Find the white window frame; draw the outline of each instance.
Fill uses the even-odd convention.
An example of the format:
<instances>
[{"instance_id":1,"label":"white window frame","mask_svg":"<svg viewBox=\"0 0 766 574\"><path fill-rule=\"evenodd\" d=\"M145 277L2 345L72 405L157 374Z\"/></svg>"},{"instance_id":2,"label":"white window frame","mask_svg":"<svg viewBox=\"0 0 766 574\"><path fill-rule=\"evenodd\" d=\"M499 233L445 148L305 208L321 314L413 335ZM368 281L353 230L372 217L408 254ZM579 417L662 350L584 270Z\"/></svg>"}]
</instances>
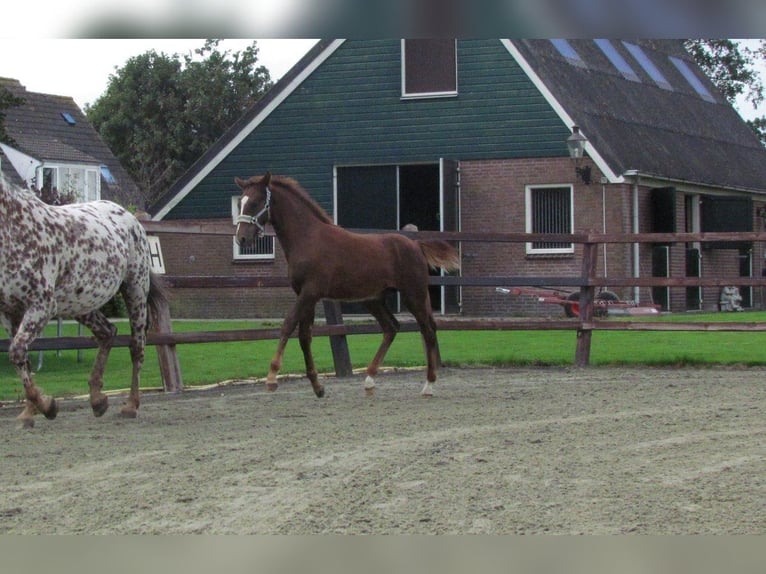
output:
<instances>
[{"instance_id":1,"label":"white window frame","mask_svg":"<svg viewBox=\"0 0 766 574\"><path fill-rule=\"evenodd\" d=\"M232 256L235 261L275 260L275 239L273 235L265 235L257 240L263 249L263 251L258 253L241 253L241 247L234 236L232 238ZM236 219L239 214L239 200L240 196L231 196L231 206L232 224L236 225Z\"/></svg>"},{"instance_id":2,"label":"white window frame","mask_svg":"<svg viewBox=\"0 0 766 574\"><path fill-rule=\"evenodd\" d=\"M101 181L100 166L94 165L76 164L54 163L45 162L39 172L36 184L37 189L42 189L44 182L44 171L50 169L53 174L52 186L56 188L60 193L66 193L72 189L69 182L73 172L77 172L77 177L82 179L82 185L79 184L79 179L75 179L74 188L77 203L100 200L101 196Z\"/></svg>"},{"instance_id":3,"label":"white window frame","mask_svg":"<svg viewBox=\"0 0 766 574\"><path fill-rule=\"evenodd\" d=\"M529 185L525 186L525 209L526 233L533 233L534 226L532 204L532 197L535 191L547 189L568 189L569 195L569 229L568 233L573 233L574 227L574 200L573 185L569 184L546 184L542 185ZM567 247L535 247L534 242L526 242L526 254L531 255L566 255L574 253L574 243L570 243Z\"/></svg>"},{"instance_id":4,"label":"white window frame","mask_svg":"<svg viewBox=\"0 0 766 574\"><path fill-rule=\"evenodd\" d=\"M455 67L454 90L439 91L431 92L408 92L406 84L406 40L402 38L401 43L401 99L412 99L434 98L445 97L454 97L458 95L458 72L457 49L457 39L454 40L454 57Z\"/></svg>"}]
</instances>

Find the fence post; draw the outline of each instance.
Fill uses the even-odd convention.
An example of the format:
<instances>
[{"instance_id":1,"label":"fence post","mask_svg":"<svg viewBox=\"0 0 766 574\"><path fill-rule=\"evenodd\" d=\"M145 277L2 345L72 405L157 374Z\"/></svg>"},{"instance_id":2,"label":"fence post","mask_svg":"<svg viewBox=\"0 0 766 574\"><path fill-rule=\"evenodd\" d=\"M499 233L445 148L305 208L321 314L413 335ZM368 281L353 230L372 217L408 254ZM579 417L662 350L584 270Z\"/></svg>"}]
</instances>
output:
<instances>
[{"instance_id":1,"label":"fence post","mask_svg":"<svg viewBox=\"0 0 766 574\"><path fill-rule=\"evenodd\" d=\"M593 305L595 293L595 287L592 283L596 273L598 243L587 242L583 244L582 277L585 284L581 286L579 301L579 312L580 326L577 331L577 342L575 358L575 364L579 367L585 367L589 365L592 333Z\"/></svg>"},{"instance_id":2,"label":"fence post","mask_svg":"<svg viewBox=\"0 0 766 574\"><path fill-rule=\"evenodd\" d=\"M167 345L156 345L160 371L163 387L165 392L180 392L183 388L182 377L175 344L169 344ZM156 320L151 327L151 331L161 333L172 333L172 326L168 301L159 301Z\"/></svg>"},{"instance_id":3,"label":"fence post","mask_svg":"<svg viewBox=\"0 0 766 574\"><path fill-rule=\"evenodd\" d=\"M338 377L350 377L353 373L346 335L330 335L329 337L336 375ZM323 304L326 322L329 325L343 325L343 320L341 305L339 301L323 300Z\"/></svg>"}]
</instances>

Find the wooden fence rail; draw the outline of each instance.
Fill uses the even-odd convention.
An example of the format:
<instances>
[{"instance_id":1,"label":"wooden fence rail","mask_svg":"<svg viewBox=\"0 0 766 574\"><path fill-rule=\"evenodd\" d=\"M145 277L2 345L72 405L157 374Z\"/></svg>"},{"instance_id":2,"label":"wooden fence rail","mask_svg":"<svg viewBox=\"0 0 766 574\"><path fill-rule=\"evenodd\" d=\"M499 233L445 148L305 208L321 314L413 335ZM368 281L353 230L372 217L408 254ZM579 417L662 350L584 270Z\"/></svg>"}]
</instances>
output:
<instances>
[{"instance_id":1,"label":"wooden fence rail","mask_svg":"<svg viewBox=\"0 0 766 574\"><path fill-rule=\"evenodd\" d=\"M498 242L521 243L541 241L577 243L583 245L580 276L559 277L541 276L524 277L516 276L483 277L437 276L429 278L432 285L506 287L543 287L550 286L579 288L579 317L557 320L523 319L470 319L455 317L439 317L436 324L440 330L571 330L576 332L575 365L583 367L589 365L592 331L598 330L649 331L766 332L766 322L675 322L598 320L593 315L596 287L608 286L668 287L701 286L766 286L766 277L602 277L597 275L597 254L599 246L606 244L634 244L744 241L753 242L766 241L766 232L724 233L632 234L623 235L588 233L565 235L506 233L424 232L416 233L419 238L436 238L459 242ZM165 308L158 329L148 334L147 344L157 347L164 390L177 391L183 388L175 345L186 344L279 339L279 329L253 329L172 333L170 312ZM339 303L325 302L326 325L316 324L313 335L330 337L336 374L344 377L351 373L351 363L345 338L350 335L380 333L377 324L344 324ZM164 278L170 288L289 288L289 283L286 277L218 276L168 276ZM177 233L211 235L232 235L232 226L223 222L197 223L143 221L145 228L152 234ZM96 348L95 341L89 337L54 337L37 339L30 347L29 351ZM129 346L129 336L120 335L115 338L114 347ZM417 331L416 323L403 321L402 331ZM7 352L9 340L0 340L0 352Z\"/></svg>"}]
</instances>

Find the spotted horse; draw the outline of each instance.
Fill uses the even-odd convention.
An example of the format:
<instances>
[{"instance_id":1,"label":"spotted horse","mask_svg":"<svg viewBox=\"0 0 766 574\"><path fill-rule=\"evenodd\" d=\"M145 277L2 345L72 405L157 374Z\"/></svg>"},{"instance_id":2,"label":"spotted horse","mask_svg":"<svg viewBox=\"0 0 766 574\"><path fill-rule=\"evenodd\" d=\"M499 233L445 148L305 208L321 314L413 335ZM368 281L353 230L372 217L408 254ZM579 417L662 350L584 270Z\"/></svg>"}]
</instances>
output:
<instances>
[{"instance_id":1,"label":"spotted horse","mask_svg":"<svg viewBox=\"0 0 766 574\"><path fill-rule=\"evenodd\" d=\"M104 370L117 329L99 309L119 292L123 295L131 329L130 351L132 362L132 377L129 395L121 411L121 416L135 418L139 407L139 386L149 316L157 314L159 305L166 300L159 278L151 273L149 246L144 229L133 215L115 203L103 200L59 206L47 205L33 193L0 179L0 322L10 334L8 355L23 383L26 399L24 408L18 418L23 427L33 427L37 412L53 420L59 411L55 399L42 393L35 383L28 358L28 347L54 317L74 318L93 332L99 348L89 379L90 403L95 416L102 416L108 408L108 398L102 391Z\"/></svg>"}]
</instances>

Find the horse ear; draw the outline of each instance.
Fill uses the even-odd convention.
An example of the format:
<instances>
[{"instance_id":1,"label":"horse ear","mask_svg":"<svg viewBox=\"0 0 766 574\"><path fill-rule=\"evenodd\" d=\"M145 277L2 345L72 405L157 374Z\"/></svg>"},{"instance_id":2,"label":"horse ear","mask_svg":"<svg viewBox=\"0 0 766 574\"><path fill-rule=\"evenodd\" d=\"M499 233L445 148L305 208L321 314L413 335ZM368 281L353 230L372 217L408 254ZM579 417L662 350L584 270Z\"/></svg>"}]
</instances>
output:
<instances>
[{"instance_id":1,"label":"horse ear","mask_svg":"<svg viewBox=\"0 0 766 574\"><path fill-rule=\"evenodd\" d=\"M244 189L246 187L247 181L242 179L238 177L235 177L234 182L242 189Z\"/></svg>"},{"instance_id":2,"label":"horse ear","mask_svg":"<svg viewBox=\"0 0 766 574\"><path fill-rule=\"evenodd\" d=\"M263 184L266 186L268 186L271 180L271 176L272 176L270 171L267 171L263 179Z\"/></svg>"}]
</instances>

